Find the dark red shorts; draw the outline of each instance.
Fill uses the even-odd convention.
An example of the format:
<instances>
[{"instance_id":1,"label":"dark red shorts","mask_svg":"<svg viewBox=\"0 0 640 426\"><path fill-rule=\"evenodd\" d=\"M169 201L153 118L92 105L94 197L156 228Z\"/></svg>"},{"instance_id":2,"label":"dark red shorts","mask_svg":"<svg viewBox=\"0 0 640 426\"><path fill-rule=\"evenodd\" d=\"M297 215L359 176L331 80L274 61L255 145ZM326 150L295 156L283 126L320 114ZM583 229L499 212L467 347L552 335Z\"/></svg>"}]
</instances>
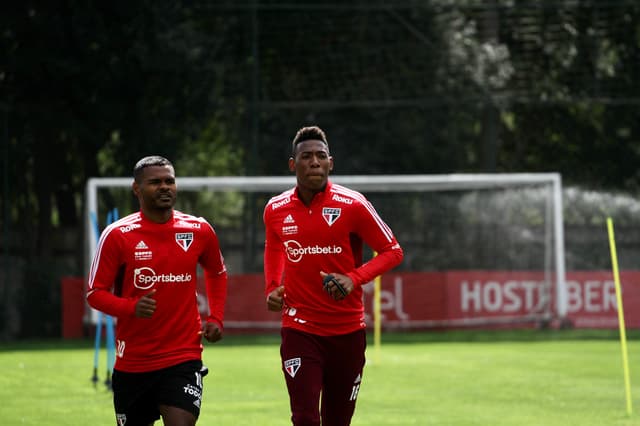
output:
<instances>
[{"instance_id":1,"label":"dark red shorts","mask_svg":"<svg viewBox=\"0 0 640 426\"><path fill-rule=\"evenodd\" d=\"M356 401L360 387L365 361L366 333L364 329L349 334L336 336L319 336L284 327L281 331L281 352L282 366L288 390L292 415L292 423L297 426L320 425L322 417L322 426L345 426L349 425L355 409Z\"/></svg>"},{"instance_id":2,"label":"dark red shorts","mask_svg":"<svg viewBox=\"0 0 640 426\"><path fill-rule=\"evenodd\" d=\"M167 405L181 408L190 412L197 418L199 415L202 396L202 377L206 374L206 370L202 370L202 361L190 361L159 370L141 373L131 373L114 370L112 381L114 396L114 406L118 424L135 425L149 425L160 418L159 405ZM126 419L126 423L121 422Z\"/></svg>"}]
</instances>

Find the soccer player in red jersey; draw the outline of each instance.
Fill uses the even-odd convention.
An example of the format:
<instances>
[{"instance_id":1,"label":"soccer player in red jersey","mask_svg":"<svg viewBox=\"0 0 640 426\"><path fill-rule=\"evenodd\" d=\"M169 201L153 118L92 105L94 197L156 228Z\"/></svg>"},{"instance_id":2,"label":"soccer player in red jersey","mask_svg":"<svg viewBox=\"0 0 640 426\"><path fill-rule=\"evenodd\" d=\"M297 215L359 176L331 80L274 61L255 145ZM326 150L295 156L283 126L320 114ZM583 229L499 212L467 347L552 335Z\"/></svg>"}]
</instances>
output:
<instances>
[{"instance_id":1,"label":"soccer player in red jersey","mask_svg":"<svg viewBox=\"0 0 640 426\"><path fill-rule=\"evenodd\" d=\"M325 134L318 126L300 128L293 141L289 169L296 174L297 186L270 199L264 208L265 240L264 263L265 289L268 310L282 312L281 349L282 367L289 395L292 423L297 426L310 425L339 426L349 425L354 412L365 362L366 337L362 285L400 264L404 253L391 230L363 194L331 182L328 177L334 166ZM363 244L379 254L363 264Z\"/></svg>"},{"instance_id":2,"label":"soccer player in red jersey","mask_svg":"<svg viewBox=\"0 0 640 426\"><path fill-rule=\"evenodd\" d=\"M132 426L151 425L161 417L165 426L194 426L199 415L202 396L202 378L208 370L202 364L202 337L213 343L222 338L224 308L227 291L227 273L215 231L206 220L174 210L177 190L174 168L170 161L160 156L150 156L141 159L134 167L132 189L139 202L140 210L111 224L102 232L90 270L87 299L92 307L116 318L116 358L112 380L117 425ZM196 289L198 264L204 271L210 313L203 325L198 307Z\"/></svg>"}]
</instances>

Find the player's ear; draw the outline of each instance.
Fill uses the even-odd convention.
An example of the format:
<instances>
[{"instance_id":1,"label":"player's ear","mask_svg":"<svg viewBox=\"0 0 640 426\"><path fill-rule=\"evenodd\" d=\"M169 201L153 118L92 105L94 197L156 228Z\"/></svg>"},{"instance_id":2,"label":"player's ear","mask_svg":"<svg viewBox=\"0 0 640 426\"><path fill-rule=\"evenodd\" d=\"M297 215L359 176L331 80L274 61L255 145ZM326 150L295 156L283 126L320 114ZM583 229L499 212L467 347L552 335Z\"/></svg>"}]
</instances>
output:
<instances>
[{"instance_id":1,"label":"player's ear","mask_svg":"<svg viewBox=\"0 0 640 426\"><path fill-rule=\"evenodd\" d=\"M134 180L132 184L132 191L136 197L139 195L139 187L136 181Z\"/></svg>"},{"instance_id":2,"label":"player's ear","mask_svg":"<svg viewBox=\"0 0 640 426\"><path fill-rule=\"evenodd\" d=\"M288 161L289 170L292 172L296 171L295 170L295 161L293 157L290 157Z\"/></svg>"},{"instance_id":3,"label":"player's ear","mask_svg":"<svg viewBox=\"0 0 640 426\"><path fill-rule=\"evenodd\" d=\"M333 157L331 156L329 156L329 171L333 171L334 164Z\"/></svg>"}]
</instances>

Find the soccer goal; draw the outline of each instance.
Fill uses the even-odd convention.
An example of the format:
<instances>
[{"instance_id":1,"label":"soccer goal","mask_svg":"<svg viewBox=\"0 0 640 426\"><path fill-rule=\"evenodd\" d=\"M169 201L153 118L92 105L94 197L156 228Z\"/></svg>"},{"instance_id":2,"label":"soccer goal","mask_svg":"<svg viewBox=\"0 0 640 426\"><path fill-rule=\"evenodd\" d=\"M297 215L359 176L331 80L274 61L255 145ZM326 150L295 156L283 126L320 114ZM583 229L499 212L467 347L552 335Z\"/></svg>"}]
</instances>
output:
<instances>
[{"instance_id":1,"label":"soccer goal","mask_svg":"<svg viewBox=\"0 0 640 426\"><path fill-rule=\"evenodd\" d=\"M516 174L383 175L333 175L332 182L363 192L394 231L405 252L405 260L398 268L382 277L381 294L377 295L383 329L411 329L456 326L496 326L547 323L555 319L562 319L567 315L561 175L554 173L524 173ZM177 177L179 192L176 209L207 218L214 226L218 234L230 277L229 299L227 304L226 327L242 329L276 329L280 321L265 312L262 291L262 260L264 237L261 212L270 197L295 185L295 176ZM94 223L103 223L108 213L117 207L121 217L139 208L131 192L132 178L93 178L86 183L86 215L87 271L97 243ZM366 316L373 316L374 292L373 285L365 287Z\"/></svg>"}]
</instances>

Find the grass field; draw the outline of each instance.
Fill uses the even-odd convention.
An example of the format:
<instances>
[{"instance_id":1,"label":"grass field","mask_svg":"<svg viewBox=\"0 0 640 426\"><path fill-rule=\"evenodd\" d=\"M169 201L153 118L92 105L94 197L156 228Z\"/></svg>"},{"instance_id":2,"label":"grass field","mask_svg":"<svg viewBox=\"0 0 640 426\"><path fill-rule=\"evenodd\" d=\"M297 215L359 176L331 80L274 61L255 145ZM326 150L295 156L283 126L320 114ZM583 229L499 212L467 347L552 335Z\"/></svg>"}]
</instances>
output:
<instances>
[{"instance_id":1,"label":"grass field","mask_svg":"<svg viewBox=\"0 0 640 426\"><path fill-rule=\"evenodd\" d=\"M368 350L368 361L353 426L418 425L565 426L640 425L640 355L640 335L628 332L628 347L633 413L627 416L621 348L617 331L554 330L480 331L384 334L382 348L376 352L371 344ZM4 425L115 425L110 392L103 386L106 352L101 353L100 384L95 389L91 381L93 362L93 342L73 341L24 342L0 345L0 402L0 423ZM199 425L236 426L241 425L264 426L289 424L288 402L282 374L279 369L278 338L271 336L227 336L221 343L205 346L204 360L212 372L205 380L204 401Z\"/></svg>"}]
</instances>

